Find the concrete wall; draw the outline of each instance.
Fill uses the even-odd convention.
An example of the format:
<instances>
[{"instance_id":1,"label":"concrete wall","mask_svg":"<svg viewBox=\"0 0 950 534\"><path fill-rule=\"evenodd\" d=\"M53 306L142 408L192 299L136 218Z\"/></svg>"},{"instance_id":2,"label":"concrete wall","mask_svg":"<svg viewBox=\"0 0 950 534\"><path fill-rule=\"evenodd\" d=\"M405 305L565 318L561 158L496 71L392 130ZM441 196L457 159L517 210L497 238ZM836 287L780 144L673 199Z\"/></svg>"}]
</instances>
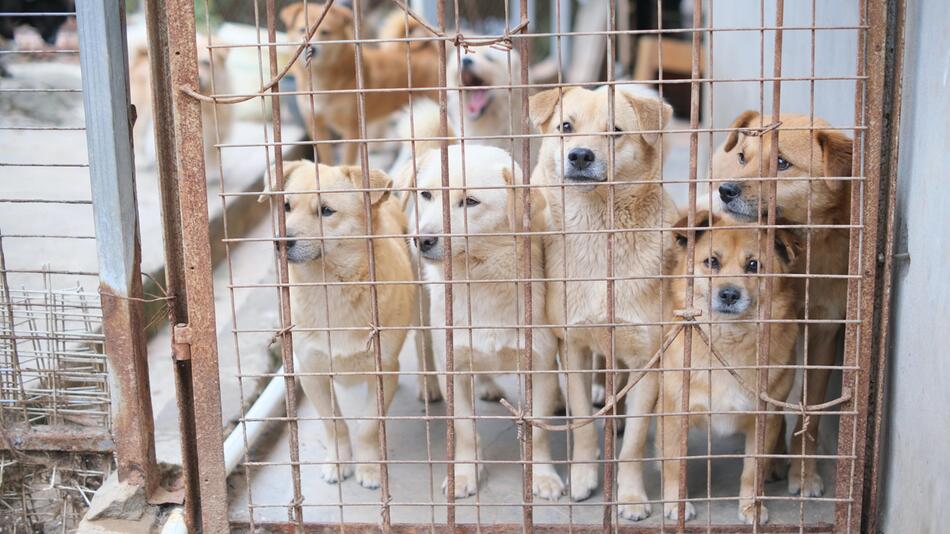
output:
<instances>
[{"instance_id":1,"label":"concrete wall","mask_svg":"<svg viewBox=\"0 0 950 534\"><path fill-rule=\"evenodd\" d=\"M782 77L807 77L813 75L819 77L853 77L856 71L857 29L843 30L820 30L815 33L815 46L812 50L812 32L808 30L786 30L783 34ZM714 79L772 77L775 33L755 31L714 32L710 45L713 51L712 72ZM761 101L767 113L772 107L772 82L754 82L715 83L712 93L711 109L707 107L707 120L711 118L713 128L727 128L737 115L747 109L759 110ZM775 0L765 0L763 9L761 0L730 0L712 2L712 9L706 13L707 22L715 28L725 29L775 27ZM822 117L837 126L854 125L855 81L823 80L814 82L814 108L816 116ZM858 2L837 0L833 2L821 1L815 3L814 24L818 26L856 26L858 22ZM784 112L809 113L812 101L812 84L808 81L783 81L781 92L781 104ZM812 2L808 1L785 2L784 27L803 27L813 25ZM714 140L717 146L726 135L717 133Z\"/></svg>"},{"instance_id":2,"label":"concrete wall","mask_svg":"<svg viewBox=\"0 0 950 534\"><path fill-rule=\"evenodd\" d=\"M883 454L885 487L882 525L885 532L945 533L950 523L950 479L950 348L942 338L950 316L950 285L947 268L950 263L950 212L947 208L950 190L947 170L950 165L950 144L947 134L950 129L950 33L946 24L950 19L950 1L908 0L900 145L897 252L909 252L909 260L896 261L892 349L890 356L887 444Z\"/></svg>"}]
</instances>

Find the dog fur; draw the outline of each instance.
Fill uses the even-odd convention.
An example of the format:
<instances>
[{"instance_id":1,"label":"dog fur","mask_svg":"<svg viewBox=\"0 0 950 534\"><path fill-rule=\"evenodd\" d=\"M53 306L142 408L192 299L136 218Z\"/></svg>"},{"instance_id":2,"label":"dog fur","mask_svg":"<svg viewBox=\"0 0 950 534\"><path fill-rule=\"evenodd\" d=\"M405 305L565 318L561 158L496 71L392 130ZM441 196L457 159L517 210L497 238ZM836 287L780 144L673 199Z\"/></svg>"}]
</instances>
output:
<instances>
[{"instance_id":1,"label":"dog fur","mask_svg":"<svg viewBox=\"0 0 950 534\"><path fill-rule=\"evenodd\" d=\"M673 110L661 101L625 91L615 91L613 106L615 122L608 122L608 91L578 88L552 89L534 95L530 102L530 119L542 133L555 135L544 139L531 183L567 187L544 189L551 213L551 230L566 231L568 235L545 238L546 277L551 278L595 278L608 276L607 231L613 212L613 229L624 230L669 227L678 219L677 207L662 189L658 131L665 127ZM609 328L583 325L608 323L607 285L604 281L548 282L546 306L550 323L572 325L568 332L557 328L568 373L568 405L572 417L588 416L592 413L590 373L569 373L592 368L592 353L610 354L611 337ZM671 267L668 241L657 231L616 232L613 237L613 276L625 278L614 283L614 320L619 323L658 323L665 316L660 306L662 286L658 278ZM628 418L620 458L619 484L620 516L635 520L646 518L651 512L644 487L641 462L630 461L642 458L650 419L644 417ZM575 430L570 496L575 500L587 499L598 485L598 439L595 425L588 425ZM641 368L658 349L662 335L661 326L615 327L614 343L617 359L631 369ZM627 397L627 413L634 416L653 413L658 385L654 373L648 373ZM594 159L581 171L571 168L571 150L589 150ZM606 164L610 144L614 145L614 171L611 177ZM570 123L570 137L556 137L565 122Z\"/></svg>"},{"instance_id":2,"label":"dog fur","mask_svg":"<svg viewBox=\"0 0 950 534\"><path fill-rule=\"evenodd\" d=\"M359 167L339 167L319 166L319 183L314 162L298 161L285 164L286 187L285 204L288 242L287 249L293 322L299 328L345 328L362 327L366 330L295 330L293 336L296 356L302 372L375 372L375 339L371 326L374 321L369 272L369 257L364 236L403 234L407 225L397 202L386 190L370 192L372 226L371 231L366 219L364 193L353 190L363 188L363 176ZM303 375L300 380L306 395L316 408L323 425L327 457L320 474L329 484L341 481L353 473L353 464L340 464L351 461L355 452L357 481L365 488L378 488L380 478L378 420L360 420L352 447L346 422L330 418L341 416L340 403L335 399L336 387L347 386L365 387L361 416L385 416L397 386L397 375L383 375L383 414L377 414L376 379L368 374L335 376ZM407 284L382 284L375 287L380 327L399 327L380 331L381 372L399 371L398 356L415 313L416 298L408 247L404 238L388 237L373 240L376 280ZM369 174L370 188L387 190L393 183L386 174L375 170ZM362 282L366 284L324 286L328 282ZM319 236L348 237L353 239L320 240Z\"/></svg>"},{"instance_id":3,"label":"dog fur","mask_svg":"<svg viewBox=\"0 0 950 534\"><path fill-rule=\"evenodd\" d=\"M353 11L334 4L312 39L309 54L301 54L292 69L301 89L308 90L312 81L312 90L352 90L357 88L356 46L352 43L336 44L322 44L320 42L355 39ZM368 89L437 87L438 83L438 51L435 41L389 42L377 46L365 45L361 46L362 87ZM323 141L330 138L323 125L339 134L343 140L360 139L358 104L359 97L352 93L315 94L298 95L298 106L306 116L312 108L322 110L316 117L308 117L307 127L312 139ZM312 3L306 6L301 2L284 7L279 14L292 39L304 39L310 25L316 22L324 9L324 5ZM365 123L381 119L400 109L409 101L409 91L371 92L363 94ZM424 36L429 34L416 20L409 19L407 32L404 16L397 11L379 31L380 38L399 38ZM346 143L343 149L342 163L351 164L357 161L358 143ZM326 163L332 161L332 154L327 145L318 145L318 158ZM414 92L413 96L435 96L435 91Z\"/></svg>"},{"instance_id":4,"label":"dog fur","mask_svg":"<svg viewBox=\"0 0 950 534\"><path fill-rule=\"evenodd\" d=\"M734 228L742 223L713 216L710 230L695 230L695 245L692 308L703 311L699 319L719 323L701 326L714 348L750 388L756 386L758 370L750 367L758 364L760 323L739 321L757 319L764 305L765 278L748 275L763 272L782 275L792 271L801 253L801 239L790 229L775 229L771 266L764 269L768 244L766 229L762 227ZM751 524L754 518L753 502L756 461L756 415L731 413L755 411L758 399L749 393L726 370L698 371L689 374L689 411L717 413L712 416L697 415L689 418L690 426L711 425L712 434L727 435L739 432L746 436L738 513L740 521ZM769 352L765 358L767 365L786 366L794 364L799 325L792 322L777 322L769 327ZM789 321L796 319L801 295L799 279L778 276L772 280L771 319ZM676 224L677 259L676 278L670 283L674 309L686 309L687 281L687 221L685 217ZM664 458L677 458L688 436L682 432L683 416L665 415L659 419L656 448ZM685 460L664 460L663 467L665 514L669 519L677 520L680 471L685 468ZM670 370L663 373L659 413L670 414L682 411L684 373ZM794 381L794 369L770 368L764 389L771 398L785 401ZM699 335L692 332L690 367L698 369L722 367ZM662 356L663 369L684 369L685 334L680 332ZM769 452L780 437L783 415L776 413L766 416L765 445L761 448ZM694 226L700 228L710 226L710 213L704 211L696 214ZM768 509L762 504L759 513L760 523L768 522ZM686 502L686 520L696 517L693 504ZM789 224L779 218L778 225ZM767 405L767 410L774 411L775 406Z\"/></svg>"},{"instance_id":5,"label":"dog fur","mask_svg":"<svg viewBox=\"0 0 950 534\"><path fill-rule=\"evenodd\" d=\"M779 154L781 158L778 174L781 178L803 177L802 180L777 181L776 207L780 216L801 224L828 225L849 225L850 221L851 188L850 183L853 141L819 117L814 119L814 131L785 129L812 127L810 116L782 114L779 132ZM761 154L771 154L772 135L753 138L734 130L713 156L713 185L719 189L719 200L724 211L735 217L756 219L766 206L766 190L762 181L748 180L765 174L760 170ZM808 325L807 364L824 368L807 370L806 405L824 403L830 374L828 367L834 364L840 345L841 324L817 324ZM823 495L824 484L818 472L815 458L819 425L819 414L810 414L810 424L804 436L800 434L803 423L799 418L792 444L793 460L788 472L788 492L808 497ZM822 275L846 275L848 270L849 228L821 228L809 230L809 261L800 265L801 272ZM847 281L840 279L814 278L808 282L808 319L841 321L846 317ZM747 111L735 120L731 128L738 129L770 124L770 117L761 118L757 112ZM809 177L845 177L841 180L805 180ZM723 190L738 185L740 194L736 197ZM802 459L803 444L806 458Z\"/></svg>"},{"instance_id":6,"label":"dog fur","mask_svg":"<svg viewBox=\"0 0 950 534\"><path fill-rule=\"evenodd\" d=\"M512 237L483 234L517 231L524 212L521 190L510 186L524 183L520 169L507 152L495 147L474 145L466 148L464 162L460 145L448 147L450 187L460 188L466 184L479 189L441 192L440 151L431 150L421 156L413 183L421 192L407 197L407 211L417 214L420 227L414 246L423 262L424 273L431 300L431 325L445 325L446 286L440 283L443 279L443 262L451 262L455 280L473 280L473 284L452 286L454 326L516 325L524 321L517 284L479 281L508 278L522 269L525 251ZM464 329L453 330L454 371L513 372L520 370L522 338L519 328L481 328L468 335ZM455 497L462 498L477 492L479 474L475 463L466 463L478 459L478 439L474 421L468 419L473 413L472 399L473 376L453 375L455 394L456 461L466 462L455 464ZM546 430L532 426L534 467L533 492L541 498L556 500L565 487L552 464ZM556 370L557 338L549 328L533 328L532 332L533 370ZM550 416L557 401L558 383L554 372L534 375L533 414L538 417ZM542 193L531 190L530 231L540 231L546 227L546 205ZM531 287L535 325L544 325L545 284L535 282ZM532 278L543 277L543 249L540 239L532 239L530 247ZM446 331L437 329L433 333L437 367L444 371L447 365L444 352ZM468 237L450 237L450 247L445 246L442 212L443 201L450 203L452 234L468 233Z\"/></svg>"}]
</instances>

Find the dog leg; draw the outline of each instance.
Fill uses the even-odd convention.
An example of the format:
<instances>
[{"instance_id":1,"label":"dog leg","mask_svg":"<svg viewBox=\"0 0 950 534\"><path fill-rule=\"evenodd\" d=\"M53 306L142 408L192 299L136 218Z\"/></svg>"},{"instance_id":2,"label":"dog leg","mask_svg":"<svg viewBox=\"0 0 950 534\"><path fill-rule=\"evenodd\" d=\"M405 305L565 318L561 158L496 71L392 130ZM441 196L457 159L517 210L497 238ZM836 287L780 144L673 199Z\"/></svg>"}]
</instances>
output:
<instances>
[{"instance_id":1,"label":"dog leg","mask_svg":"<svg viewBox=\"0 0 950 534\"><path fill-rule=\"evenodd\" d=\"M324 376L302 376L300 381L306 395L314 405L324 427L324 444L327 452L325 462L321 469L321 476L328 483L335 483L343 480L352 474L353 467L351 463L340 464L352 460L352 454L347 425L342 419L330 419L341 416L338 400L335 395L331 378Z\"/></svg>"},{"instance_id":2,"label":"dog leg","mask_svg":"<svg viewBox=\"0 0 950 534\"><path fill-rule=\"evenodd\" d=\"M358 162L360 143L354 141L360 139L359 132L357 124L353 124L342 132L343 140L352 141L345 143L344 142L342 164L345 165L356 165Z\"/></svg>"},{"instance_id":3,"label":"dog leg","mask_svg":"<svg viewBox=\"0 0 950 534\"><path fill-rule=\"evenodd\" d=\"M504 391L495 381L493 375L478 375L476 380L477 384L477 390L478 398L484 401L491 402L497 402L504 398Z\"/></svg>"},{"instance_id":4,"label":"dog leg","mask_svg":"<svg viewBox=\"0 0 950 534\"><path fill-rule=\"evenodd\" d=\"M378 420L365 419L359 422L354 445L356 457L358 463L356 467L356 478L362 487L373 489L379 487L380 481L381 465L377 463L380 459L379 442L379 436L380 424ZM367 412L376 416L388 414L389 406L395 393L398 379L397 375L388 374L383 376L383 394L382 405L383 413L379 414L377 410L377 383L375 377L368 377L366 381L367 387L363 404ZM383 370L387 372L399 371L398 359L396 364L385 366Z\"/></svg>"},{"instance_id":5,"label":"dog leg","mask_svg":"<svg viewBox=\"0 0 950 534\"><path fill-rule=\"evenodd\" d=\"M436 370L434 352L433 338L432 331L428 329L415 329L415 337L418 371L432 372ZM438 380L435 376L419 374L417 378L417 395L420 401L425 403L442 401L442 396ZM421 326L431 326L430 299L427 291L423 290L419 296L419 311L421 315L413 313L413 321L421 320ZM415 263L414 269L419 266Z\"/></svg>"},{"instance_id":6,"label":"dog leg","mask_svg":"<svg viewBox=\"0 0 950 534\"><path fill-rule=\"evenodd\" d=\"M599 469L596 463L590 463L599 457L598 435L596 421L574 430L573 461L570 471L570 484L571 498L576 501L586 500L598 486ZM591 374L587 372L576 372L591 370L591 352L572 343L564 343L567 349L567 377L569 410L572 422L592 414L591 394Z\"/></svg>"},{"instance_id":7,"label":"dog leg","mask_svg":"<svg viewBox=\"0 0 950 534\"><path fill-rule=\"evenodd\" d=\"M593 405L599 407L604 406L606 399L606 372L598 372L593 375L592 380L591 396ZM606 366L606 356L596 353L593 355L591 369L599 371L603 371Z\"/></svg>"},{"instance_id":8,"label":"dog leg","mask_svg":"<svg viewBox=\"0 0 950 534\"><path fill-rule=\"evenodd\" d=\"M315 113L312 118L310 137L314 141L328 141L332 139L332 134L323 115L319 113ZM316 149L318 162L328 165L333 165L335 161L332 144L321 143L316 145Z\"/></svg>"},{"instance_id":9,"label":"dog leg","mask_svg":"<svg viewBox=\"0 0 950 534\"><path fill-rule=\"evenodd\" d=\"M754 509L755 503L754 482L756 474L756 461L753 455L757 453L755 432L754 417L749 417L745 435L745 457L743 461L743 468L741 477L738 516L740 520L747 524L754 524ZM771 450L781 426L781 415L766 415L766 422L765 441L762 447L766 451ZM759 515L759 524L766 524L769 520L768 510L764 503L758 501L760 506Z\"/></svg>"},{"instance_id":10,"label":"dog leg","mask_svg":"<svg viewBox=\"0 0 950 534\"><path fill-rule=\"evenodd\" d=\"M476 464L472 463L476 458L476 453L478 446L476 425L475 420L471 418L473 414L472 401L472 391L474 379L472 375L453 375L455 387L454 398L454 418L452 422L455 430L455 463L447 468L454 469L455 477L454 497L459 498L464 498L477 493L477 483L478 470ZM448 478L442 484L443 493L448 493Z\"/></svg>"},{"instance_id":11,"label":"dog leg","mask_svg":"<svg viewBox=\"0 0 950 534\"><path fill-rule=\"evenodd\" d=\"M659 418L656 436L656 450L662 451L662 465L664 512L668 519L677 520L679 509L679 481L681 472L686 469L686 460L669 458L677 458L681 456L680 446L686 438L682 431L684 416L663 415ZM662 378L664 386L660 401L661 413L667 414L681 411L681 395L682 377L681 373L673 372ZM685 502L685 520L689 520L697 516L693 503Z\"/></svg>"},{"instance_id":12,"label":"dog leg","mask_svg":"<svg viewBox=\"0 0 950 534\"><path fill-rule=\"evenodd\" d=\"M621 452L619 457L620 463L618 479L619 489L619 500L624 503L619 508L619 516L635 521L645 519L651 515L652 507L648 502L643 479L643 465L641 461L643 457L651 419L641 416L653 413L657 398L658 386L656 373L647 373L635 387L630 390L627 399L627 419Z\"/></svg>"},{"instance_id":13,"label":"dog leg","mask_svg":"<svg viewBox=\"0 0 950 534\"><path fill-rule=\"evenodd\" d=\"M533 493L538 497L549 500L557 500L563 493L565 488L564 484L551 461L548 431L544 429L532 426L532 434L533 460L540 463L535 463L533 469ZM553 414L559 389L557 375L552 373L541 373L533 377L532 411L535 416L542 417L547 417ZM546 362L538 361L542 358L535 358L535 369L544 370L552 370L554 359L553 354Z\"/></svg>"},{"instance_id":14,"label":"dog leg","mask_svg":"<svg viewBox=\"0 0 950 534\"><path fill-rule=\"evenodd\" d=\"M820 418L818 414L810 414L809 419L809 426L806 433L802 433L803 420L799 418L795 431L791 439L793 456L788 473L788 489L790 494L799 494L803 497L817 497L822 495L824 490L823 480L817 470L817 463L814 457L817 451ZM808 364L813 365L829 366L835 363L839 325L835 325L831 328L822 328L822 324L810 327L808 349ZM830 369L811 369L806 371L808 384L804 395L806 404L811 405L818 404L824 401L830 376Z\"/></svg>"}]
</instances>

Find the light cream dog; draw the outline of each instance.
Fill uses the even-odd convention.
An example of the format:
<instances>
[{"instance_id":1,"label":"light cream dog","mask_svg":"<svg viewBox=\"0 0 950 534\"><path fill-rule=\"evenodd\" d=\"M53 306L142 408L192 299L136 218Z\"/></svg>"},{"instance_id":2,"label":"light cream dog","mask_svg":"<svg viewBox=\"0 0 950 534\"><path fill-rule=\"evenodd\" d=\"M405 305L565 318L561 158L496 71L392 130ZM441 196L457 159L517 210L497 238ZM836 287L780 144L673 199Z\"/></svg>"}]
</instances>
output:
<instances>
[{"instance_id":1,"label":"light cream dog","mask_svg":"<svg viewBox=\"0 0 950 534\"><path fill-rule=\"evenodd\" d=\"M608 91L573 88L548 90L531 97L530 117L541 133L567 136L545 138L531 183L565 186L545 190L552 217L551 229L567 233L545 239L546 276L551 279L576 278L604 279L608 276L607 229L616 229L613 238L613 276L623 278L614 283L614 322L625 325L614 329L614 336L604 324L609 323L607 281L548 282L547 303L550 324L570 326L558 332L566 355L566 371L592 370L592 351L609 355L612 340L616 359L631 369L642 368L660 347L662 326L633 326L644 323L657 323L665 317L660 305L662 288L659 277L670 264L669 243L657 228L671 226L678 218L676 207L662 189L659 135L671 116L671 107L658 100L623 91L614 92L614 120L608 117ZM650 419L633 416L627 422L620 458L619 481L620 516L636 521L651 513L643 483L641 462L630 462L642 457ZM599 468L595 462L599 454L596 425L587 425L576 429L570 483L572 499L585 500L597 488ZM591 415L591 376L588 372L568 374L568 407L573 418ZM655 373L648 373L627 397L627 414L637 416L652 413L658 392ZM609 146L614 148L613 173L608 171Z\"/></svg>"},{"instance_id":2,"label":"light cream dog","mask_svg":"<svg viewBox=\"0 0 950 534\"><path fill-rule=\"evenodd\" d=\"M780 115L782 124L779 129L778 176L785 179L777 182L776 206L780 215L799 224L847 226L850 222L850 182L853 141L819 117L814 119L815 131L810 133L811 119L803 115ZM766 182L754 180L762 175L763 154L770 154L773 136L751 137L734 130L713 156L713 185L717 188L723 210L735 217L755 220L767 205ZM807 325L807 365L817 367L807 369L806 405L824 403L831 370L841 343L842 324L818 323ZM800 457L793 459L788 472L789 493L810 497L822 496L824 484L816 468L815 458L819 426L819 415L810 413L807 433L801 433L803 421L799 418L792 444L792 454ZM838 227L810 229L808 262L800 262L799 271L817 275L846 275L848 270L849 228ZM841 320L846 317L847 281L843 279L815 278L808 281L808 320ZM770 117L761 118L757 112L747 111L736 118L731 129L753 128L771 123ZM805 180L809 177L844 178L836 180ZM802 180L786 180L798 177Z\"/></svg>"},{"instance_id":3,"label":"light cream dog","mask_svg":"<svg viewBox=\"0 0 950 534\"><path fill-rule=\"evenodd\" d=\"M756 388L761 323L741 321L758 320L765 307L765 278L753 276L760 273L783 275L792 272L801 252L801 239L789 229L774 229L774 243L768 244L766 229L759 226L734 228L743 224L713 216L711 229L695 231L694 277L692 308L702 310L699 321L713 321L717 324L700 326L727 366L734 367L747 387ZM709 371L690 372L688 395L690 412L716 412L713 416L698 415L690 417L690 426L710 426L715 435L745 434L745 455L741 477L738 514L740 521L751 524L754 517L753 503L756 462L756 416L748 413L757 409L757 395L748 391L726 370ZM801 295L799 279L779 276L774 278L771 299L771 319L778 321L769 327L769 353L764 357L766 365L772 365L763 388L773 400L786 401L794 380L795 343L800 327L795 323ZM659 405L661 414L673 414L682 411L683 373L671 370L684 368L685 334L680 332L663 355L663 380ZM687 281L687 221L684 217L676 226L674 236L678 244L677 277L671 284L671 298L675 309L686 309ZM664 459L680 457L680 446L688 437L682 431L683 416L666 415L660 418L656 444ZM665 513L669 519L677 519L679 477L685 461L667 460L663 465ZM724 364L714 357L705 341L694 330L691 335L690 367L698 369L722 368ZM763 452L770 452L779 437L783 416L769 403L765 408L773 413L766 416L765 443L760 446ZM710 214L704 211L696 214L694 226L700 228L710 226ZM768 522L768 510L763 504L758 515L761 523ZM695 517L694 504L686 502L685 518ZM771 265L766 265L766 250L774 246ZM777 219L776 224L787 225L788 221Z\"/></svg>"},{"instance_id":4,"label":"light cream dog","mask_svg":"<svg viewBox=\"0 0 950 534\"><path fill-rule=\"evenodd\" d=\"M285 204L288 241L287 246L291 291L295 354L304 373L353 372L375 372L374 315L366 235L395 235L405 233L405 220L397 201L386 191L391 185L390 177L379 171L370 171L370 187L379 190L370 192L372 229L366 220L364 192L353 191L364 187L360 168L319 166L319 187L313 162L298 161L285 164L286 187ZM327 457L321 471L323 479L334 484L353 473L352 459L355 451L356 478L363 487L377 488L380 477L379 452L378 420L360 420L352 448L346 422L330 418L341 416L340 403L335 397L337 387L356 386L366 388L359 416L385 415L397 387L397 375L389 374L383 376L383 414L377 414L376 379L373 375L348 374L334 377L314 375L302 376L300 380L306 394L315 407L323 422ZM373 240L376 281L408 283L376 285L379 324L383 327L399 327L380 331L381 372L399 371L398 356L413 319L416 303L408 246L403 238L389 237ZM320 329L355 327L360 329L328 331ZM344 285L320 285L330 282Z\"/></svg>"},{"instance_id":5,"label":"light cream dog","mask_svg":"<svg viewBox=\"0 0 950 534\"><path fill-rule=\"evenodd\" d=\"M421 156L414 183L421 191L408 197L409 211L418 213L419 235L415 241L423 266L431 301L431 325L438 327L445 324L446 285L442 283L444 262L451 262L453 280L471 280L471 284L452 284L454 372L514 372L522 369L523 330L515 326L524 323L522 287L512 282L497 282L523 273L524 248L511 236L490 235L517 231L523 214L522 191L510 186L524 183L520 167L512 163L508 153L494 146L466 146L464 164L460 145L448 147L450 186L457 189L442 193L440 153L433 149ZM456 452L454 496L460 498L475 494L478 484L478 441L472 406L473 375L454 375ZM533 453L534 465L533 492L544 499L557 499L565 488L551 461L547 431L533 427ZM538 417L550 416L558 398L557 374L548 372L533 375L533 414ZM556 369L557 338L549 328L532 328L533 370L552 371ZM530 231L545 229L545 199L534 189L531 193ZM532 286L533 324L544 325L545 284L535 282ZM531 278L543 278L543 253L541 241L535 237L530 246ZM433 330L437 366L446 369L445 330ZM469 236L452 236L447 243L443 226L443 207L446 203L451 213L451 233ZM463 190L463 166L465 185L473 189ZM465 326L472 326L471 336Z\"/></svg>"}]
</instances>

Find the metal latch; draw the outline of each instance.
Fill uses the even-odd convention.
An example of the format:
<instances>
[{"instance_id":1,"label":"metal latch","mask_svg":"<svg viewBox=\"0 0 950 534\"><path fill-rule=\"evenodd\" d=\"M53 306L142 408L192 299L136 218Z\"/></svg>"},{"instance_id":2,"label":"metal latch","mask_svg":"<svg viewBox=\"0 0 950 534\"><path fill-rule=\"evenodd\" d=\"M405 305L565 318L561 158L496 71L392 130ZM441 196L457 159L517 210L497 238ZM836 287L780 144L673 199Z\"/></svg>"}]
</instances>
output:
<instances>
[{"instance_id":1,"label":"metal latch","mask_svg":"<svg viewBox=\"0 0 950 534\"><path fill-rule=\"evenodd\" d=\"M191 361L191 355L192 333L190 326L185 323L179 323L174 326L172 333L172 356L177 361Z\"/></svg>"}]
</instances>

